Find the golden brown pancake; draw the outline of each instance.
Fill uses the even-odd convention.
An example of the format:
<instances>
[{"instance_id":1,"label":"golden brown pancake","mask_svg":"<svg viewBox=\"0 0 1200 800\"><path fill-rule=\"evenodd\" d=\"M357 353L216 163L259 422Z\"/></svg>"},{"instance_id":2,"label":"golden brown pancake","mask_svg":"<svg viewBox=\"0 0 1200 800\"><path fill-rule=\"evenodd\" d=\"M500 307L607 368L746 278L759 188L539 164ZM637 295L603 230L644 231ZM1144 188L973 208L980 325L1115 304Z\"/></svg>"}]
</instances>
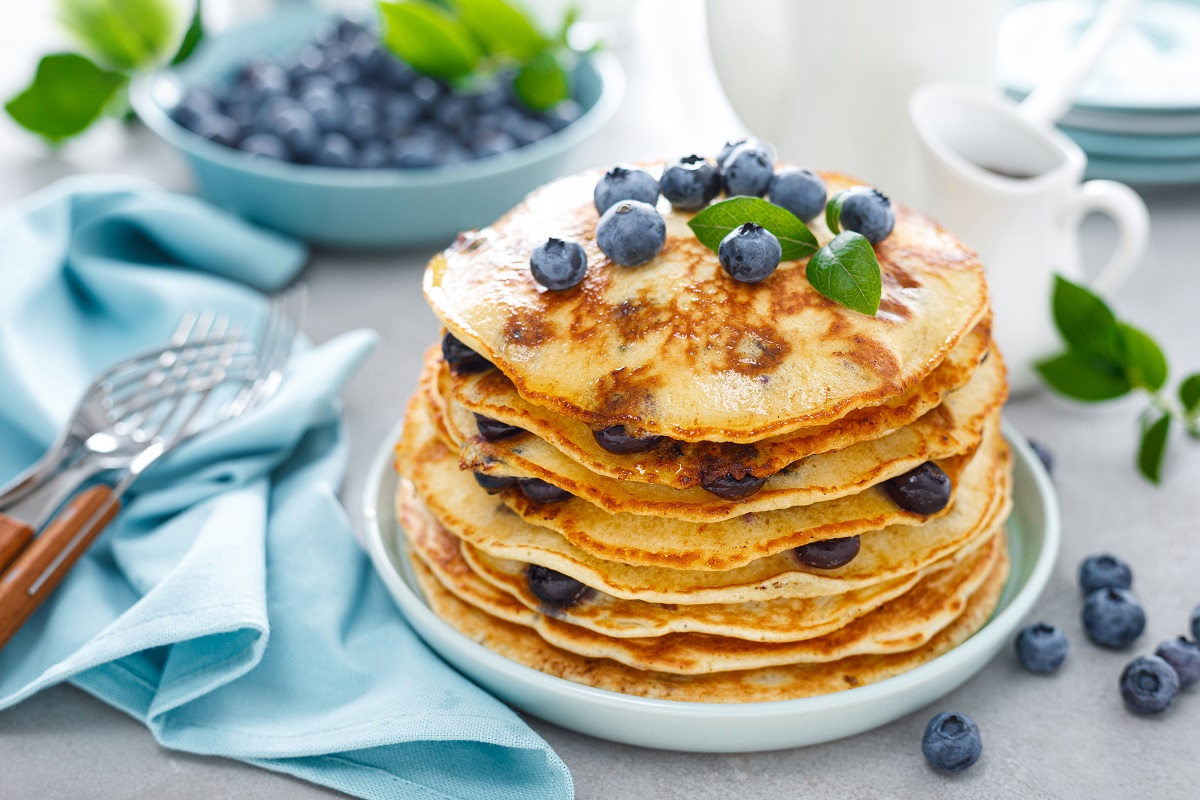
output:
<instances>
[{"instance_id":1,"label":"golden brown pancake","mask_svg":"<svg viewBox=\"0 0 1200 800\"><path fill-rule=\"evenodd\" d=\"M691 214L675 211L663 200L658 205L668 228L666 245L655 259L639 268L624 268L609 262L595 243L596 214L591 194L601 171L591 171L543 186L492 227L463 236L429 263L424 282L425 296L449 332L494 363L527 401L599 428L619 424L681 440L752 441L838 420L854 410L878 406L911 390L930 374L987 313L987 291L977 256L926 216L897 203L895 231L876 247L883 283L881 307L874 318L852 311L817 292L805 277L805 261L783 262L771 277L758 284L742 284L724 275L717 259L686 226ZM529 254L551 236L579 242L587 252L589 270L581 285L567 291L548 291L535 282L529 270ZM823 174L830 195L855 183L836 172ZM832 237L818 219L812 229L821 242Z\"/></svg>"},{"instance_id":2,"label":"golden brown pancake","mask_svg":"<svg viewBox=\"0 0 1200 800\"><path fill-rule=\"evenodd\" d=\"M624 455L610 453L598 445L589 426L525 401L504 374L496 370L457 376L442 365L436 379L469 411L524 429L543 439L589 470L615 479L659 484L686 489L700 485L705 474L720 474L734 465L757 477L771 475L801 459L885 436L927 415L969 382L981 358L989 353L990 323L986 319L956 346L931 375L904 394L880 406L853 411L833 423L808 428L748 444L725 442L687 442L665 439L649 452ZM440 361L440 350L432 356Z\"/></svg>"},{"instance_id":3,"label":"golden brown pancake","mask_svg":"<svg viewBox=\"0 0 1200 800\"><path fill-rule=\"evenodd\" d=\"M496 618L462 601L443 588L423 562L412 556L417 582L435 613L468 637L507 658L553 676L605 690L645 697L682 701L724 703L773 701L815 696L855 688L906 672L952 649L980 629L995 610L1010 569L1006 549L1001 548L999 562L968 601L963 614L927 642L911 650L893 654L852 656L838 661L684 676L636 669L609 659L582 657L553 646L528 627Z\"/></svg>"}]
</instances>

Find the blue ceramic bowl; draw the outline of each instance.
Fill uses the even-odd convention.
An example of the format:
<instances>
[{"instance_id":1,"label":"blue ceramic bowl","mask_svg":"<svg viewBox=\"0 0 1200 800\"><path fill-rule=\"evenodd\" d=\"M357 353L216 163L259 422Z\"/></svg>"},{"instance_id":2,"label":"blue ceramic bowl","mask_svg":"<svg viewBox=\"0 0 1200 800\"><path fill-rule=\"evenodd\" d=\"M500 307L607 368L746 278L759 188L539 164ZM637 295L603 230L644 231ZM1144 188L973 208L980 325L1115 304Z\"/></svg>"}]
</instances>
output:
<instances>
[{"instance_id":1,"label":"blue ceramic bowl","mask_svg":"<svg viewBox=\"0 0 1200 800\"><path fill-rule=\"evenodd\" d=\"M578 120L549 137L513 151L465 163L421 169L340 169L270 161L210 142L173 122L168 113L189 86L219 84L254 56L282 54L309 40L326 14L307 9L286 11L209 39L185 64L146 76L133 84L130 97L136 112L148 127L183 153L194 172L201 193L210 200L250 220L318 244L351 247L395 247L447 243L460 231L488 225L534 188L562 174L573 151L613 116L623 91L623 75L614 57L600 53L581 60L575 74L575 97L584 110Z\"/></svg>"}]
</instances>

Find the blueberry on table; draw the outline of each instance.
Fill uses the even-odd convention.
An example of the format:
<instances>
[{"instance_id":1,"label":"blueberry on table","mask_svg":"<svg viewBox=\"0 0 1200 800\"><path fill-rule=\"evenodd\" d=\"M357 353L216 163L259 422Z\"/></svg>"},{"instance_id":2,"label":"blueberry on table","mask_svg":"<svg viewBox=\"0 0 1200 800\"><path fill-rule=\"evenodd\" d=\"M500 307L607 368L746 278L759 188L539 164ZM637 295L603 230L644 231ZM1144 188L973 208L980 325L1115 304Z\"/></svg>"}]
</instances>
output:
<instances>
[{"instance_id":1,"label":"blueberry on table","mask_svg":"<svg viewBox=\"0 0 1200 800\"><path fill-rule=\"evenodd\" d=\"M594 189L594 203L598 213L602 215L615 204L624 200L633 200L653 206L658 202L659 184L647 171L617 166L609 170L597 183Z\"/></svg>"},{"instance_id":2,"label":"blueberry on table","mask_svg":"<svg viewBox=\"0 0 1200 800\"><path fill-rule=\"evenodd\" d=\"M842 192L841 207L839 218L839 224L842 229L857 232L865 237L873 244L877 244L887 237L894 229L895 215L890 199L873 187L855 186Z\"/></svg>"},{"instance_id":3,"label":"blueberry on table","mask_svg":"<svg viewBox=\"0 0 1200 800\"><path fill-rule=\"evenodd\" d=\"M546 503L561 502L569 499L573 496L569 492L540 479L529 478L519 480L518 484L522 492L529 500L540 503Z\"/></svg>"},{"instance_id":4,"label":"blueberry on table","mask_svg":"<svg viewBox=\"0 0 1200 800\"><path fill-rule=\"evenodd\" d=\"M599 430L593 431L594 440L606 451L616 454L630 454L643 452L653 449L664 437L657 435L636 436L629 433L624 425L615 425Z\"/></svg>"},{"instance_id":5,"label":"blueberry on table","mask_svg":"<svg viewBox=\"0 0 1200 800\"><path fill-rule=\"evenodd\" d=\"M1052 476L1054 468L1054 457L1052 453L1044 444L1037 440L1033 439L1027 439L1027 443L1041 462L1047 473Z\"/></svg>"},{"instance_id":6,"label":"blueberry on table","mask_svg":"<svg viewBox=\"0 0 1200 800\"><path fill-rule=\"evenodd\" d=\"M1087 558L1080 564L1078 576L1080 586L1085 596L1099 589L1106 588L1129 589L1132 584L1132 575L1130 567L1122 560L1112 554L1097 554Z\"/></svg>"},{"instance_id":7,"label":"blueberry on table","mask_svg":"<svg viewBox=\"0 0 1200 800\"><path fill-rule=\"evenodd\" d=\"M1119 684L1121 695L1128 709L1139 714L1149 714L1158 713L1166 709L1176 697L1180 688L1180 679L1174 668L1165 660L1157 656L1142 656L1135 659L1127 665L1121 674Z\"/></svg>"},{"instance_id":8,"label":"blueberry on table","mask_svg":"<svg viewBox=\"0 0 1200 800\"><path fill-rule=\"evenodd\" d=\"M737 501L746 499L754 495L762 488L766 481L767 477L757 477L747 472L740 475L729 473L705 474L701 476L701 485L704 489L722 499L730 501Z\"/></svg>"},{"instance_id":9,"label":"blueberry on table","mask_svg":"<svg viewBox=\"0 0 1200 800\"><path fill-rule=\"evenodd\" d=\"M853 560L860 551L860 536L855 536L838 538L814 542L794 548L793 552L799 561L806 566L819 569L833 569L843 566Z\"/></svg>"},{"instance_id":10,"label":"blueberry on table","mask_svg":"<svg viewBox=\"0 0 1200 800\"><path fill-rule=\"evenodd\" d=\"M925 515L939 512L946 507L951 497L952 485L948 475L934 462L925 462L917 467L903 474L884 481L882 485L895 504L902 509Z\"/></svg>"},{"instance_id":11,"label":"blueberry on table","mask_svg":"<svg viewBox=\"0 0 1200 800\"><path fill-rule=\"evenodd\" d=\"M978 726L971 718L963 714L950 712L939 714L932 718L925 729L922 741L922 750L928 763L934 768L942 771L954 773L960 772L968 768L978 761L982 751L982 742Z\"/></svg>"},{"instance_id":12,"label":"blueberry on table","mask_svg":"<svg viewBox=\"0 0 1200 800\"><path fill-rule=\"evenodd\" d=\"M782 248L777 238L769 231L757 224L748 222L734 229L721 240L718 249L718 259L724 271L737 281L744 283L757 283L769 277L776 270L782 255Z\"/></svg>"},{"instance_id":13,"label":"blueberry on table","mask_svg":"<svg viewBox=\"0 0 1200 800\"><path fill-rule=\"evenodd\" d=\"M719 171L705 159L698 155L690 155L668 162L665 166L659 182L659 191L676 208L686 210L696 210L704 207L720 193L722 184Z\"/></svg>"},{"instance_id":14,"label":"blueberry on table","mask_svg":"<svg viewBox=\"0 0 1200 800\"><path fill-rule=\"evenodd\" d=\"M1090 593L1085 600L1081 616L1084 629L1091 640L1097 644L1112 649L1120 649L1128 646L1144 631L1146 621L1145 614L1139 602L1128 590L1117 588L1103 588Z\"/></svg>"},{"instance_id":15,"label":"blueberry on table","mask_svg":"<svg viewBox=\"0 0 1200 800\"><path fill-rule=\"evenodd\" d=\"M647 203L635 200L621 200L604 212L596 226L596 241L601 250L615 263L624 266L638 266L655 258L665 244L666 230L665 222L654 207Z\"/></svg>"},{"instance_id":16,"label":"blueberry on table","mask_svg":"<svg viewBox=\"0 0 1200 800\"><path fill-rule=\"evenodd\" d=\"M717 159L717 164L718 168L724 167L726 162L731 154L738 148L744 145L748 145L755 148L766 152L772 162L775 160L775 152L773 147L764 141L755 137L747 137L740 139L727 141L720 150Z\"/></svg>"},{"instance_id":17,"label":"blueberry on table","mask_svg":"<svg viewBox=\"0 0 1200 800\"><path fill-rule=\"evenodd\" d=\"M565 290L580 284L586 275L587 267L586 252L580 244L552 237L535 249L530 258L530 268L535 281L551 290Z\"/></svg>"},{"instance_id":18,"label":"blueberry on table","mask_svg":"<svg viewBox=\"0 0 1200 800\"><path fill-rule=\"evenodd\" d=\"M774 173L773 154L766 149L749 143L736 147L724 162L721 170L725 191L728 196L763 196L767 191Z\"/></svg>"},{"instance_id":19,"label":"blueberry on table","mask_svg":"<svg viewBox=\"0 0 1200 800\"><path fill-rule=\"evenodd\" d=\"M1067 656L1068 642L1066 635L1056 626L1045 623L1036 623L1021 630L1015 640L1015 647L1020 663L1031 672L1042 674L1052 673L1059 668Z\"/></svg>"},{"instance_id":20,"label":"blueberry on table","mask_svg":"<svg viewBox=\"0 0 1200 800\"><path fill-rule=\"evenodd\" d=\"M497 476L475 471L473 475L478 485L484 489L489 494L496 494L518 483L518 479L510 476Z\"/></svg>"},{"instance_id":21,"label":"blueberry on table","mask_svg":"<svg viewBox=\"0 0 1200 800\"><path fill-rule=\"evenodd\" d=\"M484 415L474 414L477 428L481 436L488 441L496 441L514 436L524 431L519 427L507 424Z\"/></svg>"},{"instance_id":22,"label":"blueberry on table","mask_svg":"<svg viewBox=\"0 0 1200 800\"><path fill-rule=\"evenodd\" d=\"M768 197L771 202L786 209L803 221L807 222L821 214L826 204L827 192L824 182L815 172L807 168L789 167L777 172L771 180L768 187Z\"/></svg>"},{"instance_id":23,"label":"blueberry on table","mask_svg":"<svg viewBox=\"0 0 1200 800\"><path fill-rule=\"evenodd\" d=\"M530 564L526 570L526 577L531 592L541 601L556 608L566 608L576 604L588 593L588 587L578 580L540 565Z\"/></svg>"},{"instance_id":24,"label":"blueberry on table","mask_svg":"<svg viewBox=\"0 0 1200 800\"><path fill-rule=\"evenodd\" d=\"M289 155L288 149L282 140L270 133L254 133L242 140L238 147L243 151L249 154L275 160L287 160Z\"/></svg>"},{"instance_id":25,"label":"blueberry on table","mask_svg":"<svg viewBox=\"0 0 1200 800\"><path fill-rule=\"evenodd\" d=\"M1155 654L1170 664L1179 676L1180 688L1186 689L1200 681L1200 645L1181 636L1164 642L1156 649Z\"/></svg>"},{"instance_id":26,"label":"blueberry on table","mask_svg":"<svg viewBox=\"0 0 1200 800\"><path fill-rule=\"evenodd\" d=\"M450 333L448 331L443 338L441 348L444 359L455 374L461 375L483 371L494 366L487 359L464 344Z\"/></svg>"}]
</instances>

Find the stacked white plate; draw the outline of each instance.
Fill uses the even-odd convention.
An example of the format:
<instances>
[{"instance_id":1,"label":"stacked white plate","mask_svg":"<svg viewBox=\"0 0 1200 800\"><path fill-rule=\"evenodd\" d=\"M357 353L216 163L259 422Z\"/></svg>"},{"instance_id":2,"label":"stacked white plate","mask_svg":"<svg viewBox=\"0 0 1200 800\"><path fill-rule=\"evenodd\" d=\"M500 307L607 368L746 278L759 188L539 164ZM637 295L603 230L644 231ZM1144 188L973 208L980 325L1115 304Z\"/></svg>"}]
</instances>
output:
<instances>
[{"instance_id":1,"label":"stacked white plate","mask_svg":"<svg viewBox=\"0 0 1200 800\"><path fill-rule=\"evenodd\" d=\"M1075 105L1060 123L1060 128L1083 148L1089 157L1088 178L1100 177L1141 184L1179 184L1200 182L1200 0L1142 0L1129 27L1119 34L1079 92ZM1061 66L1070 49L1101 6L1097 0L1034 0L1014 6L1001 21L998 45L998 79L1006 92L1019 99Z\"/></svg>"}]
</instances>

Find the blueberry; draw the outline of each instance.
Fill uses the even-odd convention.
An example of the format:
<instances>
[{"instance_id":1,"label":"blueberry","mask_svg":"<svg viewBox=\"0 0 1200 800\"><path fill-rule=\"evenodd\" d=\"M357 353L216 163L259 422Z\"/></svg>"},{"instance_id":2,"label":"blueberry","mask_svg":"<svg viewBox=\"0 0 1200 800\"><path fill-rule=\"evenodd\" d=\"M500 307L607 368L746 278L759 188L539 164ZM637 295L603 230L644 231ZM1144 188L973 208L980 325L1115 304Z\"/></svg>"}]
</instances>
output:
<instances>
[{"instance_id":1,"label":"blueberry","mask_svg":"<svg viewBox=\"0 0 1200 800\"><path fill-rule=\"evenodd\" d=\"M472 115L472 109L470 99L460 95L447 95L439 100L432 108L432 116L448 128L460 130L464 128Z\"/></svg>"},{"instance_id":2,"label":"blueberry","mask_svg":"<svg viewBox=\"0 0 1200 800\"><path fill-rule=\"evenodd\" d=\"M818 569L833 569L843 566L853 560L860 551L860 536L855 536L838 538L814 542L794 548L793 552L798 560L803 564Z\"/></svg>"},{"instance_id":3,"label":"blueberry","mask_svg":"<svg viewBox=\"0 0 1200 800\"><path fill-rule=\"evenodd\" d=\"M426 76L419 76L414 79L410 88L411 95L426 106L432 106L437 99L443 94L442 86L435 80Z\"/></svg>"},{"instance_id":4,"label":"blueberry","mask_svg":"<svg viewBox=\"0 0 1200 800\"><path fill-rule=\"evenodd\" d=\"M319 127L309 112L302 108L289 108L277 114L270 124L269 132L281 139L298 160L312 160L321 146L322 135Z\"/></svg>"},{"instance_id":5,"label":"blueberry","mask_svg":"<svg viewBox=\"0 0 1200 800\"><path fill-rule=\"evenodd\" d=\"M455 164L460 163L474 159L476 156L473 152L458 144L452 142L448 142L443 144L436 157L439 164Z\"/></svg>"},{"instance_id":6,"label":"blueberry","mask_svg":"<svg viewBox=\"0 0 1200 800\"><path fill-rule=\"evenodd\" d=\"M243 67L237 75L237 82L246 87L256 94L279 94L287 91L289 83L286 73L280 65L270 61L263 60L253 62Z\"/></svg>"},{"instance_id":7,"label":"blueberry","mask_svg":"<svg viewBox=\"0 0 1200 800\"><path fill-rule=\"evenodd\" d=\"M307 89L300 98L304 106L323 130L338 130L343 127L346 108L344 101L334 90L324 87L317 86Z\"/></svg>"},{"instance_id":8,"label":"blueberry","mask_svg":"<svg viewBox=\"0 0 1200 800\"><path fill-rule=\"evenodd\" d=\"M361 71L356 63L346 58L350 53L346 53L342 58L328 67L326 74L333 80L342 87L348 87L358 83L362 76Z\"/></svg>"},{"instance_id":9,"label":"blueberry","mask_svg":"<svg viewBox=\"0 0 1200 800\"><path fill-rule=\"evenodd\" d=\"M543 115L543 120L556 132L576 121L583 113L581 106L574 100L569 99L563 101Z\"/></svg>"},{"instance_id":10,"label":"blueberry","mask_svg":"<svg viewBox=\"0 0 1200 800\"><path fill-rule=\"evenodd\" d=\"M517 484L518 478L507 476L496 476L476 471L473 474L476 481L488 494L497 494L506 489Z\"/></svg>"},{"instance_id":11,"label":"blueberry","mask_svg":"<svg viewBox=\"0 0 1200 800\"><path fill-rule=\"evenodd\" d=\"M204 88L189 88L179 102L171 111L171 115L175 122L192 131L202 117L219 112L219 105L216 97L212 91Z\"/></svg>"},{"instance_id":12,"label":"blueberry","mask_svg":"<svg viewBox=\"0 0 1200 800\"><path fill-rule=\"evenodd\" d=\"M1192 609L1191 613L1190 626L1193 640L1200 642L1200 603Z\"/></svg>"},{"instance_id":13,"label":"blueberry","mask_svg":"<svg viewBox=\"0 0 1200 800\"><path fill-rule=\"evenodd\" d=\"M726 235L720 243L718 250L718 259L724 271L737 281L744 283L757 283L769 277L775 270L781 259L782 249L778 239L769 231L757 224L748 222L743 224Z\"/></svg>"},{"instance_id":14,"label":"blueberry","mask_svg":"<svg viewBox=\"0 0 1200 800\"><path fill-rule=\"evenodd\" d=\"M470 138L468 145L470 149L480 157L494 156L517 148L518 144L508 133L500 130L486 130L478 132Z\"/></svg>"},{"instance_id":15,"label":"blueberry","mask_svg":"<svg viewBox=\"0 0 1200 800\"><path fill-rule=\"evenodd\" d=\"M192 129L197 134L216 143L229 147L236 147L241 137L241 127L231 118L222 114L207 114L199 119Z\"/></svg>"},{"instance_id":16,"label":"blueberry","mask_svg":"<svg viewBox=\"0 0 1200 800\"><path fill-rule=\"evenodd\" d=\"M774 174L773 155L766 149L747 143L736 148L725 161L721 171L726 194L730 196L762 196L766 193Z\"/></svg>"},{"instance_id":17,"label":"blueberry","mask_svg":"<svg viewBox=\"0 0 1200 800\"><path fill-rule=\"evenodd\" d=\"M650 174L640 169L617 166L609 170L597 183L594 189L594 202L598 213L602 215L612 206L622 200L638 201L653 207L657 202L659 191L659 184Z\"/></svg>"},{"instance_id":18,"label":"blueberry","mask_svg":"<svg viewBox=\"0 0 1200 800\"><path fill-rule=\"evenodd\" d=\"M391 160L394 165L403 168L418 168L434 166L438 163L439 146L437 137L418 133L414 133L397 139L391 145Z\"/></svg>"},{"instance_id":19,"label":"blueberry","mask_svg":"<svg viewBox=\"0 0 1200 800\"><path fill-rule=\"evenodd\" d=\"M926 462L903 474L884 481L882 486L894 502L902 509L925 515L936 513L944 509L950 500L952 488L951 481L944 471L933 462Z\"/></svg>"},{"instance_id":20,"label":"blueberry","mask_svg":"<svg viewBox=\"0 0 1200 800\"><path fill-rule=\"evenodd\" d=\"M1107 648L1120 649L1132 643L1144 630L1146 619L1141 605L1128 590L1117 588L1103 588L1090 593L1085 600L1082 612L1082 622L1086 633L1093 642Z\"/></svg>"},{"instance_id":21,"label":"blueberry","mask_svg":"<svg viewBox=\"0 0 1200 800\"><path fill-rule=\"evenodd\" d=\"M577 603L588 594L588 587L578 580L542 566L531 564L526 569L527 582L532 593L541 601L557 608L567 608Z\"/></svg>"},{"instance_id":22,"label":"blueberry","mask_svg":"<svg viewBox=\"0 0 1200 800\"><path fill-rule=\"evenodd\" d=\"M367 169L373 169L387 166L390 159L390 149L387 142L377 139L373 139L364 143L360 149L357 167Z\"/></svg>"},{"instance_id":23,"label":"blueberry","mask_svg":"<svg viewBox=\"0 0 1200 800\"><path fill-rule=\"evenodd\" d=\"M586 275L587 267L586 253L580 244L550 237L546 242L535 249L530 258L530 266L533 277L540 284L551 290L564 290L580 284Z\"/></svg>"},{"instance_id":24,"label":"blueberry","mask_svg":"<svg viewBox=\"0 0 1200 800\"><path fill-rule=\"evenodd\" d=\"M1050 450L1042 443L1034 439L1027 439L1027 443L1041 462L1047 473L1052 476L1054 468L1054 457Z\"/></svg>"},{"instance_id":25,"label":"blueberry","mask_svg":"<svg viewBox=\"0 0 1200 800\"><path fill-rule=\"evenodd\" d=\"M1180 678L1170 663L1158 656L1142 656L1135 659L1127 665L1121 674L1119 684L1121 695L1128 709L1139 714L1159 713L1168 707L1178 694L1180 687Z\"/></svg>"},{"instance_id":26,"label":"blueberry","mask_svg":"<svg viewBox=\"0 0 1200 800\"><path fill-rule=\"evenodd\" d=\"M1102 588L1108 588L1129 589L1132 584L1132 574L1128 565L1122 560L1111 554L1098 554L1086 558L1080 565L1078 573L1079 582L1082 592L1086 595Z\"/></svg>"},{"instance_id":27,"label":"blueberry","mask_svg":"<svg viewBox=\"0 0 1200 800\"><path fill-rule=\"evenodd\" d=\"M721 191L721 179L719 171L703 157L696 155L690 155L668 162L665 166L659 182L659 189L663 196L676 208L687 210L696 210L705 206Z\"/></svg>"},{"instance_id":28,"label":"blueberry","mask_svg":"<svg viewBox=\"0 0 1200 800\"><path fill-rule=\"evenodd\" d=\"M636 436L629 433L624 425L614 425L593 432L594 439L606 451L617 454L628 454L644 452L655 448L664 437L658 435Z\"/></svg>"},{"instance_id":29,"label":"blueberry","mask_svg":"<svg viewBox=\"0 0 1200 800\"><path fill-rule=\"evenodd\" d=\"M717 159L717 164L718 168L722 168L729 157L736 149L744 145L748 145L768 153L771 161L775 160L775 152L773 147L764 141L755 137L747 137L741 139L728 141L724 144L719 153Z\"/></svg>"},{"instance_id":30,"label":"blueberry","mask_svg":"<svg viewBox=\"0 0 1200 800\"><path fill-rule=\"evenodd\" d=\"M350 106L347 111L343 126L343 132L356 143L361 144L376 137L378 130L378 115L372 106L359 104Z\"/></svg>"},{"instance_id":31,"label":"blueberry","mask_svg":"<svg viewBox=\"0 0 1200 800\"><path fill-rule=\"evenodd\" d=\"M443 357L454 373L458 375L463 375L483 371L492 367L491 362L456 338L448 331L443 338L441 346Z\"/></svg>"},{"instance_id":32,"label":"blueberry","mask_svg":"<svg viewBox=\"0 0 1200 800\"><path fill-rule=\"evenodd\" d=\"M663 219L652 205L635 200L621 200L603 213L596 227L596 241L601 250L614 262L623 266L638 266L655 258L666 242L666 227Z\"/></svg>"},{"instance_id":33,"label":"blueberry","mask_svg":"<svg viewBox=\"0 0 1200 800\"><path fill-rule=\"evenodd\" d=\"M382 133L389 138L395 138L408 133L422 114L422 108L420 102L410 95L405 94L391 96L386 101L383 108Z\"/></svg>"},{"instance_id":34,"label":"blueberry","mask_svg":"<svg viewBox=\"0 0 1200 800\"><path fill-rule=\"evenodd\" d=\"M1036 623L1021 630L1015 641L1015 648L1021 664L1031 672L1042 674L1054 672L1065 660L1068 650L1068 641L1064 633L1057 627L1046 623Z\"/></svg>"},{"instance_id":35,"label":"blueberry","mask_svg":"<svg viewBox=\"0 0 1200 800\"><path fill-rule=\"evenodd\" d=\"M474 416L477 428L481 436L488 441L496 441L511 437L524 432L520 427L510 425L486 416L476 413Z\"/></svg>"},{"instance_id":36,"label":"blueberry","mask_svg":"<svg viewBox=\"0 0 1200 800\"><path fill-rule=\"evenodd\" d=\"M277 160L287 160L289 155L287 147L281 139L269 133L255 133L245 138L239 145L240 149L252 155Z\"/></svg>"},{"instance_id":37,"label":"blueberry","mask_svg":"<svg viewBox=\"0 0 1200 800\"><path fill-rule=\"evenodd\" d=\"M936 769L947 772L956 773L965 770L978 761L982 750L982 742L977 724L967 715L956 713L941 713L932 718L925 729L922 741L922 750L928 763Z\"/></svg>"},{"instance_id":38,"label":"blueberry","mask_svg":"<svg viewBox=\"0 0 1200 800\"><path fill-rule=\"evenodd\" d=\"M1200 681L1200 645L1181 636L1175 639L1168 640L1159 645L1155 652L1157 656L1168 662L1175 670L1179 678L1180 688L1186 689Z\"/></svg>"},{"instance_id":39,"label":"blueberry","mask_svg":"<svg viewBox=\"0 0 1200 800\"><path fill-rule=\"evenodd\" d=\"M535 119L517 117L504 123L504 131L510 135L522 147L547 137L553 132L547 124Z\"/></svg>"},{"instance_id":40,"label":"blueberry","mask_svg":"<svg viewBox=\"0 0 1200 800\"><path fill-rule=\"evenodd\" d=\"M771 202L786 209L805 222L817 217L824 209L827 197L826 187L822 179L810 169L794 167L788 167L776 173L769 183L768 195Z\"/></svg>"},{"instance_id":41,"label":"blueberry","mask_svg":"<svg viewBox=\"0 0 1200 800\"><path fill-rule=\"evenodd\" d=\"M314 164L329 167L351 167L355 165L358 156L354 143L347 137L340 133L334 132L328 132L324 137L313 159Z\"/></svg>"},{"instance_id":42,"label":"blueberry","mask_svg":"<svg viewBox=\"0 0 1200 800\"><path fill-rule=\"evenodd\" d=\"M522 492L529 500L540 503L548 503L565 501L573 497L569 492L540 479L531 478L518 480L518 484Z\"/></svg>"},{"instance_id":43,"label":"blueberry","mask_svg":"<svg viewBox=\"0 0 1200 800\"><path fill-rule=\"evenodd\" d=\"M890 200L875 188L863 186L856 186L838 193L834 199L841 198L841 207L838 220L841 229L858 232L865 237L873 244L879 243L892 232L895 220L894 210Z\"/></svg>"},{"instance_id":44,"label":"blueberry","mask_svg":"<svg viewBox=\"0 0 1200 800\"><path fill-rule=\"evenodd\" d=\"M720 498L731 501L736 501L746 499L757 493L766 482L767 477L757 477L743 470L740 475L733 472L719 472L701 475L701 487Z\"/></svg>"}]
</instances>

